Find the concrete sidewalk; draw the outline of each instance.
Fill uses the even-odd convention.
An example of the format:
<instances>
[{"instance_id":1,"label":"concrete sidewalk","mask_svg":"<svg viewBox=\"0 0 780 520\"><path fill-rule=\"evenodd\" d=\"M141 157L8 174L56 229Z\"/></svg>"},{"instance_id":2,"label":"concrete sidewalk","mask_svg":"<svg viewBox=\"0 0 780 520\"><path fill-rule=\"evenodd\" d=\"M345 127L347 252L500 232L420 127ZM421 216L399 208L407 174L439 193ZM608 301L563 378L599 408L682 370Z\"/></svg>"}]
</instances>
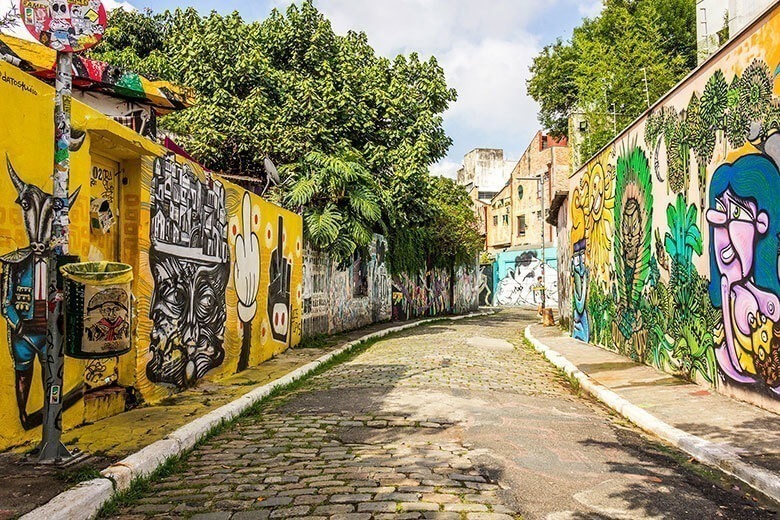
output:
<instances>
[{"instance_id":1,"label":"concrete sidewalk","mask_svg":"<svg viewBox=\"0 0 780 520\"><path fill-rule=\"evenodd\" d=\"M635 363L623 356L563 335L558 328L533 325L526 330L526 337L557 366L579 380L584 389L637 425L684 450L701 462L714 466L740 479L776 501L780 501L780 417L762 409L721 395L705 387L691 383L648 366Z\"/></svg>"}]
</instances>

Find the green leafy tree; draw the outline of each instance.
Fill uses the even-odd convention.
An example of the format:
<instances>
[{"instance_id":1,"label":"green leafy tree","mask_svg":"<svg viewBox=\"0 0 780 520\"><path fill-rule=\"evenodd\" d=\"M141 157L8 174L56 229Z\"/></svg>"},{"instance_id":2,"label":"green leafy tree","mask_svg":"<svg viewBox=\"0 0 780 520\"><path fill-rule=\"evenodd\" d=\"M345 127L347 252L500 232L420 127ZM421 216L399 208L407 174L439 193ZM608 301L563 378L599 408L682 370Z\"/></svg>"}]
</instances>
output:
<instances>
[{"instance_id":1,"label":"green leafy tree","mask_svg":"<svg viewBox=\"0 0 780 520\"><path fill-rule=\"evenodd\" d=\"M343 261L364 247L373 231L387 234L392 256L398 266L425 268L429 258L461 259L461 245L446 239L428 243L442 224L439 203L431 198L441 183L428 175L429 166L444 157L452 142L443 129L443 112L456 100L456 92L447 86L444 73L434 56L424 61L416 53L391 59L376 55L364 33L350 32L339 36L310 0L271 12L267 19L247 24L238 13L202 16L192 9L155 13L113 11L104 41L90 53L92 57L192 88L197 97L197 105L161 119L161 126L179 136L182 143L202 164L214 170L251 176L264 176L263 160L268 156L280 167L283 184L269 195L275 200L304 213L311 242L333 251ZM461 198L453 215L461 215L471 202ZM470 227L454 231L451 236L470 237ZM406 255L392 254L392 248L406 251ZM461 219L458 224L468 227L469 223Z\"/></svg>"},{"instance_id":2,"label":"green leafy tree","mask_svg":"<svg viewBox=\"0 0 780 520\"><path fill-rule=\"evenodd\" d=\"M293 185L283 196L288 206L303 208L304 230L306 238L315 246L329 251L343 263L349 260L355 251L365 251L373 238L373 229L381 219L381 207L374 178L362 163L362 158L354 152L348 151L335 156L327 155L320 152L310 152L298 163L286 167Z\"/></svg>"},{"instance_id":3,"label":"green leafy tree","mask_svg":"<svg viewBox=\"0 0 780 520\"><path fill-rule=\"evenodd\" d=\"M612 139L616 133L646 109L645 76L647 80L647 97L653 102L666 92L696 64L695 16L694 0L605 0L604 9L598 17L586 20L575 29L569 42L560 40L545 47L534 60L527 85L529 94L540 104L539 121L555 135L568 135L568 118L579 113L588 126L580 154L587 159Z\"/></svg>"}]
</instances>

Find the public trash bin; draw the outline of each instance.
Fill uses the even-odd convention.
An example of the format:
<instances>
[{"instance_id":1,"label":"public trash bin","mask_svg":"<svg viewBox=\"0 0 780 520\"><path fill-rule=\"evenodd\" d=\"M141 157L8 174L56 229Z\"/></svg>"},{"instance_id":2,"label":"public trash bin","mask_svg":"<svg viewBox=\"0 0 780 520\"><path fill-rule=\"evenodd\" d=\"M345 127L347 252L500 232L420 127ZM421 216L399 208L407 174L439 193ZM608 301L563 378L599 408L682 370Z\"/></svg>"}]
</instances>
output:
<instances>
[{"instance_id":1,"label":"public trash bin","mask_svg":"<svg viewBox=\"0 0 780 520\"><path fill-rule=\"evenodd\" d=\"M97 359L114 357L128 352L131 348L131 336L132 304L131 285L133 278L132 267L126 264L111 262L87 262L69 264L60 268L64 281L65 345L65 354L71 357L83 359Z\"/></svg>"}]
</instances>

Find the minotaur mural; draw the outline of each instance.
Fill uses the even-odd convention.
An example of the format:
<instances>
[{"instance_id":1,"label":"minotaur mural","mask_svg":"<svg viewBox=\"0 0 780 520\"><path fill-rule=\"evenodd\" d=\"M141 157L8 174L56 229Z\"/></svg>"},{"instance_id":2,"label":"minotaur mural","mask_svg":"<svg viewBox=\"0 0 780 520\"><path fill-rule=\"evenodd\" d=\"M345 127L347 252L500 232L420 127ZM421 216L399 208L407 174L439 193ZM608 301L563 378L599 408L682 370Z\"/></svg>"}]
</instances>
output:
<instances>
[{"instance_id":1,"label":"minotaur mural","mask_svg":"<svg viewBox=\"0 0 780 520\"><path fill-rule=\"evenodd\" d=\"M27 403L32 383L35 358L40 364L45 363L48 295L47 278L47 259L50 254L49 245L52 227L52 195L45 192L35 185L24 182L14 169L10 159L6 158L7 170L17 194L16 203L21 207L22 219L29 241L28 246L11 252L1 257L2 269L2 313L8 323L10 347L15 371L15 389L20 421L24 429L30 429L41 424L42 416L40 410L28 414ZM72 206L79 194L79 188L70 195L70 203Z\"/></svg>"},{"instance_id":2,"label":"minotaur mural","mask_svg":"<svg viewBox=\"0 0 780 520\"><path fill-rule=\"evenodd\" d=\"M205 183L195 176L189 165L177 163L174 156L155 159L153 170L151 209L151 249L149 253L150 266L154 282L154 292L150 304L149 315L153 322L149 349L152 356L146 368L147 376L151 382L171 384L180 387L192 386L210 370L223 362L225 356L224 343L226 312L225 294L230 270L224 186L217 180L211 179Z\"/></svg>"}]
</instances>

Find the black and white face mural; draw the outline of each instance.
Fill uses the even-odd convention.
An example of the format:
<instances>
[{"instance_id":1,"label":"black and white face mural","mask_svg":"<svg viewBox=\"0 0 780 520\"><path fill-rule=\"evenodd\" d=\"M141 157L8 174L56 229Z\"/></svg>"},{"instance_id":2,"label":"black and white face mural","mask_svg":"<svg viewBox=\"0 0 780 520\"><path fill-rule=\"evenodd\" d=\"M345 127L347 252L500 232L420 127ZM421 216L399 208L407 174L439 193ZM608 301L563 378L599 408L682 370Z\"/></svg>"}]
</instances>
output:
<instances>
[{"instance_id":1,"label":"black and white face mural","mask_svg":"<svg viewBox=\"0 0 780 520\"><path fill-rule=\"evenodd\" d=\"M149 256L154 288L150 308L150 317L153 322L150 349L151 358L146 367L147 376L151 382L169 384L182 388L192 386L210 370L223 362L225 355L223 344L227 314L225 296L230 270L224 186L213 178L202 182L187 165L177 164L174 155L155 160L152 188L151 213L151 236L152 246Z\"/></svg>"}]
</instances>

